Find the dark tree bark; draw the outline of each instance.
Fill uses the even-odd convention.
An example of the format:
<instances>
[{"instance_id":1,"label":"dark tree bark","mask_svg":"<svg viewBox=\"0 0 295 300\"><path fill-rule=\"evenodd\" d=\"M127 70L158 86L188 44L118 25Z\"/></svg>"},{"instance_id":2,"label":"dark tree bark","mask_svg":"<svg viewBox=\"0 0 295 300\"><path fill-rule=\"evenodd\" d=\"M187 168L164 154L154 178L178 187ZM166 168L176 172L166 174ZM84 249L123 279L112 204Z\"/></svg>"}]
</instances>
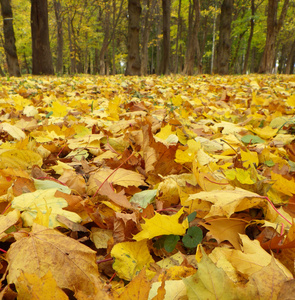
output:
<instances>
[{"instance_id":1,"label":"dark tree bark","mask_svg":"<svg viewBox=\"0 0 295 300\"><path fill-rule=\"evenodd\" d=\"M3 77L5 76L5 74L2 69L0 65L0 76Z\"/></svg>"},{"instance_id":2,"label":"dark tree bark","mask_svg":"<svg viewBox=\"0 0 295 300\"><path fill-rule=\"evenodd\" d=\"M159 1L155 1L157 2L156 11L156 33L157 37L156 56L156 73L157 75L161 74L161 40L159 37L161 34L162 30L161 21L160 8Z\"/></svg>"},{"instance_id":3,"label":"dark tree bark","mask_svg":"<svg viewBox=\"0 0 295 300\"><path fill-rule=\"evenodd\" d=\"M259 67L259 73L272 73L274 65L276 50L275 43L276 45L276 39L285 19L289 4L289 0L285 0L282 9L279 19L279 21L277 17L278 7L279 0L269 0L268 3L267 29L265 46L262 58Z\"/></svg>"},{"instance_id":4,"label":"dark tree bark","mask_svg":"<svg viewBox=\"0 0 295 300\"><path fill-rule=\"evenodd\" d=\"M161 73L164 74L169 74L170 70L169 71L170 63L170 29L171 9L171 0L162 0L163 20L163 41L162 56Z\"/></svg>"},{"instance_id":5,"label":"dark tree bark","mask_svg":"<svg viewBox=\"0 0 295 300\"><path fill-rule=\"evenodd\" d=\"M106 75L106 55L109 43L110 31L110 1L106 1L105 4L105 16L103 24L104 36L103 42L102 45L99 56L99 65L100 75Z\"/></svg>"},{"instance_id":6,"label":"dark tree bark","mask_svg":"<svg viewBox=\"0 0 295 300\"><path fill-rule=\"evenodd\" d=\"M71 24L72 20L71 21L70 13L68 16L68 20L67 24L68 30L69 48L70 52L70 74L74 74L76 71L76 53L73 46L72 35L72 28Z\"/></svg>"},{"instance_id":7,"label":"dark tree bark","mask_svg":"<svg viewBox=\"0 0 295 300\"><path fill-rule=\"evenodd\" d=\"M53 2L55 11L55 15L57 24L57 52L56 71L57 73L62 74L63 72L63 35L62 16L62 9L60 0L54 0Z\"/></svg>"},{"instance_id":8,"label":"dark tree bark","mask_svg":"<svg viewBox=\"0 0 295 300\"><path fill-rule=\"evenodd\" d=\"M219 42L217 48L217 73L222 74L228 74L229 70L229 66L231 49L231 41L230 37L231 33L231 27L233 7L233 0L223 0L223 2L221 8L220 20L219 33Z\"/></svg>"},{"instance_id":9,"label":"dark tree bark","mask_svg":"<svg viewBox=\"0 0 295 300\"><path fill-rule=\"evenodd\" d=\"M148 46L149 34L151 26L151 20L150 16L153 12L156 2L156 0L145 0L145 9L143 13L144 17L143 18L143 23L144 23L142 27L143 28L142 33L142 38L141 57L141 75L146 75L148 72Z\"/></svg>"},{"instance_id":10,"label":"dark tree bark","mask_svg":"<svg viewBox=\"0 0 295 300\"><path fill-rule=\"evenodd\" d=\"M255 22L254 24L255 10L255 1L253 0L251 0L251 11L250 28L250 32L248 40L246 53L245 58L244 65L242 73L245 74L247 70L249 58L250 56L251 44L254 32L254 28Z\"/></svg>"},{"instance_id":11,"label":"dark tree bark","mask_svg":"<svg viewBox=\"0 0 295 300\"><path fill-rule=\"evenodd\" d=\"M127 44L128 52L127 64L126 68L125 75L140 75L141 69L141 65L139 49L139 37L140 23L141 7L140 0L128 0L128 13L129 17L128 20L128 46Z\"/></svg>"},{"instance_id":12,"label":"dark tree bark","mask_svg":"<svg viewBox=\"0 0 295 300\"><path fill-rule=\"evenodd\" d=\"M292 74L291 69L292 71L291 65L292 67L292 62L294 66L295 49L295 40L294 40L291 47L290 52L288 56L286 66L285 73L288 74Z\"/></svg>"},{"instance_id":13,"label":"dark tree bark","mask_svg":"<svg viewBox=\"0 0 295 300\"><path fill-rule=\"evenodd\" d=\"M199 0L194 0L193 3L193 7L190 18L190 27L188 39L188 45L184 70L184 73L188 75L193 75L194 71L194 67L195 57L197 56L198 65L201 64L200 51L198 39L199 26L200 22L200 4Z\"/></svg>"},{"instance_id":14,"label":"dark tree bark","mask_svg":"<svg viewBox=\"0 0 295 300\"><path fill-rule=\"evenodd\" d=\"M175 65L174 72L177 73L178 73L178 44L181 37L181 27L182 23L181 14L181 0L179 0L178 11L177 29L176 43L175 48Z\"/></svg>"},{"instance_id":15,"label":"dark tree bark","mask_svg":"<svg viewBox=\"0 0 295 300\"><path fill-rule=\"evenodd\" d=\"M33 64L32 73L35 75L53 75L54 71L53 66L49 40L48 15L48 11L47 0L31 0L31 21L32 43L32 60Z\"/></svg>"},{"instance_id":16,"label":"dark tree bark","mask_svg":"<svg viewBox=\"0 0 295 300\"><path fill-rule=\"evenodd\" d=\"M4 43L4 47L8 69L8 72L10 76L17 76L17 77L21 76L16 48L15 43L15 39L13 25L13 16L11 7L10 0L1 0L1 11L3 19L3 23L4 39L5 39Z\"/></svg>"}]
</instances>

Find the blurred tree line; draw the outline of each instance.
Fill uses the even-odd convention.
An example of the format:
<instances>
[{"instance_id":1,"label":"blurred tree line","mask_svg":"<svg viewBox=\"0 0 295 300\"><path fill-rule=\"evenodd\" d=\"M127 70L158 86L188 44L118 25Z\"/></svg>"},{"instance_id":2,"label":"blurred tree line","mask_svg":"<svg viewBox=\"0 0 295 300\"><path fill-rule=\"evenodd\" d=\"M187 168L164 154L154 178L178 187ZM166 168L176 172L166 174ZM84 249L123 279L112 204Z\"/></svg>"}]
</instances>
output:
<instances>
[{"instance_id":1,"label":"blurred tree line","mask_svg":"<svg viewBox=\"0 0 295 300\"><path fill-rule=\"evenodd\" d=\"M0 75L19 76L26 73L39 74L73 74L82 73L108 75L122 73L130 75L164 74L179 73L190 75L207 73L212 74L283 73L290 74L294 73L295 53L295 0L118 0L0 0L2 17Z\"/></svg>"}]
</instances>

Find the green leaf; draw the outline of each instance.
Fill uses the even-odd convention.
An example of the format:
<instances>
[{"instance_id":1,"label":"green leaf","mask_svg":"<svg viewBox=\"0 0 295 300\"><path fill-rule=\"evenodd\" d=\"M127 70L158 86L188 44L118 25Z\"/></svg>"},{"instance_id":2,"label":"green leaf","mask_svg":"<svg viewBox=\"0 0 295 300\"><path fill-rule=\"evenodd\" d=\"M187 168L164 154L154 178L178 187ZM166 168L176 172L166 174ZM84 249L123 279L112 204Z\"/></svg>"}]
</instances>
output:
<instances>
[{"instance_id":1,"label":"green leaf","mask_svg":"<svg viewBox=\"0 0 295 300\"><path fill-rule=\"evenodd\" d=\"M243 143L248 144L252 144L265 143L265 141L258 136L252 135L246 135L244 136L243 136L241 140L242 140Z\"/></svg>"},{"instance_id":2,"label":"green leaf","mask_svg":"<svg viewBox=\"0 0 295 300\"><path fill-rule=\"evenodd\" d=\"M153 246L157 249L160 250L158 249L164 248L164 243L166 238L166 234L165 236L163 236L159 238L154 242Z\"/></svg>"},{"instance_id":3,"label":"green leaf","mask_svg":"<svg viewBox=\"0 0 295 300\"><path fill-rule=\"evenodd\" d=\"M197 214L195 210L194 212L193 212L189 215L187 216L188 222L192 222L196 217Z\"/></svg>"},{"instance_id":4,"label":"green leaf","mask_svg":"<svg viewBox=\"0 0 295 300\"><path fill-rule=\"evenodd\" d=\"M176 245L180 238L178 235L170 235L166 236L164 243L164 249L168 252L172 252L175 248Z\"/></svg>"},{"instance_id":5,"label":"green leaf","mask_svg":"<svg viewBox=\"0 0 295 300\"><path fill-rule=\"evenodd\" d=\"M203 238L203 234L202 230L198 227L197 226L193 226L188 229L186 234L182 239L182 241L185 247L189 248L193 248L197 247L198 244L200 244Z\"/></svg>"},{"instance_id":6,"label":"green leaf","mask_svg":"<svg viewBox=\"0 0 295 300\"><path fill-rule=\"evenodd\" d=\"M131 203L135 203L139 205L142 208L146 208L150 203L154 202L157 192L157 189L153 189L155 190L147 190L134 194L132 198L130 200Z\"/></svg>"},{"instance_id":7,"label":"green leaf","mask_svg":"<svg viewBox=\"0 0 295 300\"><path fill-rule=\"evenodd\" d=\"M266 161L264 162L266 166L267 165L269 167L271 167L275 165L275 163L271 160Z\"/></svg>"},{"instance_id":8,"label":"green leaf","mask_svg":"<svg viewBox=\"0 0 295 300\"><path fill-rule=\"evenodd\" d=\"M53 113L53 111L51 111L48 113L47 114L45 117L45 118L49 118Z\"/></svg>"}]
</instances>

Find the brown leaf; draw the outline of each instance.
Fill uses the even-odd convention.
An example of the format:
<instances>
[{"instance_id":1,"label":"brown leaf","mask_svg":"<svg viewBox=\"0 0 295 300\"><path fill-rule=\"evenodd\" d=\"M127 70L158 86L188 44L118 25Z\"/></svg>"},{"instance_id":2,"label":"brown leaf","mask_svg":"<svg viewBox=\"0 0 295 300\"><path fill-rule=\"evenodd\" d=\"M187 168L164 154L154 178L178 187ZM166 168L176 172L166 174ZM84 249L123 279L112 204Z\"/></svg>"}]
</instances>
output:
<instances>
[{"instance_id":1,"label":"brown leaf","mask_svg":"<svg viewBox=\"0 0 295 300\"><path fill-rule=\"evenodd\" d=\"M118 193L115 192L108 182L106 182L101 186L101 182L96 179L95 180L97 184L97 187L102 187L99 189L98 193L101 195L106 196L116 204L123 207L127 208L131 208L132 207L125 194L124 190L122 190Z\"/></svg>"},{"instance_id":2,"label":"brown leaf","mask_svg":"<svg viewBox=\"0 0 295 300\"><path fill-rule=\"evenodd\" d=\"M133 300L139 300L137 299L143 300L148 299L151 283L148 279L146 275L146 271L144 267L140 272L125 288L122 294L119 295L114 297L114 300L126 300L124 299Z\"/></svg>"},{"instance_id":3,"label":"brown leaf","mask_svg":"<svg viewBox=\"0 0 295 300\"><path fill-rule=\"evenodd\" d=\"M8 283L16 283L23 269L28 273L37 275L42 278L49 270L60 288L66 288L75 291L81 290L89 296L95 296L97 289L96 284L92 277L98 278L99 276L95 260L96 258L95 252L89 248L55 230L47 228L37 224L34 224L28 237L20 239L12 244L7 254L7 259L9 263L9 273L7 277Z\"/></svg>"}]
</instances>

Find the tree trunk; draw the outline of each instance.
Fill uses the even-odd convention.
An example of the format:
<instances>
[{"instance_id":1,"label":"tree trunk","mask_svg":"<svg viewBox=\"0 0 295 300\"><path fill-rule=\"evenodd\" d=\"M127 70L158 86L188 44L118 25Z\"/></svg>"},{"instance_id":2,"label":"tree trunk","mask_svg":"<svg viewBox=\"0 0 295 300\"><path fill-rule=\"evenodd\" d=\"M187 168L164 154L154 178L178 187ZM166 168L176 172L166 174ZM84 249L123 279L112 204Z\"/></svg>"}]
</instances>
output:
<instances>
[{"instance_id":1,"label":"tree trunk","mask_svg":"<svg viewBox=\"0 0 295 300\"><path fill-rule=\"evenodd\" d=\"M100 75L106 75L106 65L105 67L106 61L106 54L109 43L110 29L110 4L108 0L105 4L106 4L105 9L105 16L103 25L104 37L102 45L99 56L99 58L100 72L99 70Z\"/></svg>"},{"instance_id":2,"label":"tree trunk","mask_svg":"<svg viewBox=\"0 0 295 300\"><path fill-rule=\"evenodd\" d=\"M157 0L158 5L155 7L157 8L156 11L157 21L156 19L157 25L156 24L157 30L157 39L156 56L156 73L158 76L161 72L161 51L161 41L159 37L160 37L161 33L161 20L160 9L158 1Z\"/></svg>"},{"instance_id":3,"label":"tree trunk","mask_svg":"<svg viewBox=\"0 0 295 300\"><path fill-rule=\"evenodd\" d=\"M250 55L251 45L252 40L254 32L254 28L255 22L254 23L255 11L255 0L251 0L251 11L250 28L250 32L248 40L247 48L246 52L244 65L242 73L246 75L248 63Z\"/></svg>"},{"instance_id":4,"label":"tree trunk","mask_svg":"<svg viewBox=\"0 0 295 300\"><path fill-rule=\"evenodd\" d=\"M200 52L198 40L198 36L200 20L200 4L199 0L194 0L193 3L193 9L191 15L190 21L192 29L190 30L190 34L188 37L188 45L184 70L184 73L188 75L193 75L194 71L194 65L196 54L198 54L198 63L199 65L200 56Z\"/></svg>"},{"instance_id":5,"label":"tree trunk","mask_svg":"<svg viewBox=\"0 0 295 300\"><path fill-rule=\"evenodd\" d=\"M223 0L223 2L221 8L220 20L219 33L219 41L217 49L217 73L222 74L228 74L229 70L229 66L231 49L231 41L230 37L231 33L231 26L233 7L233 0Z\"/></svg>"},{"instance_id":6,"label":"tree trunk","mask_svg":"<svg viewBox=\"0 0 295 300\"><path fill-rule=\"evenodd\" d=\"M293 60L293 65L294 65L295 49L295 40L294 40L291 47L290 53L289 53L286 65L286 68L285 73L287 74L291 74L291 70L292 62Z\"/></svg>"},{"instance_id":7,"label":"tree trunk","mask_svg":"<svg viewBox=\"0 0 295 300\"><path fill-rule=\"evenodd\" d=\"M61 12L62 14L62 9L60 0L54 0L53 2L55 11L55 15L57 24L57 52L56 71L57 73L62 74L63 72L63 34L62 17Z\"/></svg>"},{"instance_id":8,"label":"tree trunk","mask_svg":"<svg viewBox=\"0 0 295 300\"><path fill-rule=\"evenodd\" d=\"M181 26L182 22L181 15L181 0L179 0L178 11L177 28L177 32L175 50L175 65L174 72L177 73L178 73L178 45L179 41L181 38Z\"/></svg>"},{"instance_id":9,"label":"tree trunk","mask_svg":"<svg viewBox=\"0 0 295 300\"><path fill-rule=\"evenodd\" d=\"M162 0L163 18L163 52L162 56L161 73L164 74L169 74L170 60L170 28L171 8L171 0Z\"/></svg>"},{"instance_id":10,"label":"tree trunk","mask_svg":"<svg viewBox=\"0 0 295 300\"><path fill-rule=\"evenodd\" d=\"M143 13L144 15L143 21L144 19L144 24L142 32L142 37L141 58L141 75L146 75L148 72L148 45L150 26L151 28L150 16L152 13L154 9L156 2L155 0L145 0L145 9ZM149 2L153 1L152 2L152 3Z\"/></svg>"},{"instance_id":11,"label":"tree trunk","mask_svg":"<svg viewBox=\"0 0 295 300\"><path fill-rule=\"evenodd\" d=\"M75 52L73 48L72 35L71 22L71 18L69 13L68 18L68 37L69 41L70 59L70 74L74 74L76 71L76 63Z\"/></svg>"},{"instance_id":12,"label":"tree trunk","mask_svg":"<svg viewBox=\"0 0 295 300\"><path fill-rule=\"evenodd\" d=\"M113 26L112 43L112 75L115 75L116 73L116 68L115 51L115 30L116 21L115 23L116 9L116 0L113 0L113 20L112 24Z\"/></svg>"},{"instance_id":13,"label":"tree trunk","mask_svg":"<svg viewBox=\"0 0 295 300\"><path fill-rule=\"evenodd\" d=\"M4 39L5 39L4 43L4 47L8 69L8 72L10 76L17 76L17 77L21 76L17 53L15 43L15 39L13 25L13 18L10 0L1 0L1 11L3 19L3 23Z\"/></svg>"},{"instance_id":14,"label":"tree trunk","mask_svg":"<svg viewBox=\"0 0 295 300\"><path fill-rule=\"evenodd\" d=\"M49 40L48 13L47 0L31 0L31 21L32 43L32 60L33 64L32 73L35 75L53 75L54 72L51 53Z\"/></svg>"},{"instance_id":15,"label":"tree trunk","mask_svg":"<svg viewBox=\"0 0 295 300\"><path fill-rule=\"evenodd\" d=\"M141 65L139 49L139 37L140 23L141 7L140 0L128 0L128 12L129 16L128 21L128 46L127 44L128 52L127 64L126 68L125 75L140 75L141 69Z\"/></svg>"},{"instance_id":16,"label":"tree trunk","mask_svg":"<svg viewBox=\"0 0 295 300\"><path fill-rule=\"evenodd\" d=\"M277 36L283 24L287 11L289 4L289 0L285 0L282 9L281 14L278 21L277 16L278 6L279 0L269 0L268 3L267 29L267 30L265 47L258 72L261 73L273 73L273 64L275 60L275 56L276 50L275 45Z\"/></svg>"}]
</instances>

